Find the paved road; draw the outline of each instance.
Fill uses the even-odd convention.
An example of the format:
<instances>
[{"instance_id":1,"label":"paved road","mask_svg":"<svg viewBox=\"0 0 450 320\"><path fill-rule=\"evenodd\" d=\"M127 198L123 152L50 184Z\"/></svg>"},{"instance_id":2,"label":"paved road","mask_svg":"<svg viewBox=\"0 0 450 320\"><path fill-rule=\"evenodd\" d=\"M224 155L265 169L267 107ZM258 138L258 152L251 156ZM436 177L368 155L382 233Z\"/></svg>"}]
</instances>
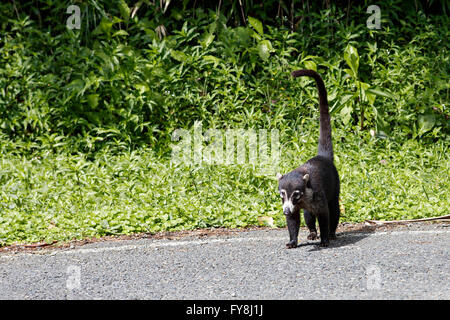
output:
<instances>
[{"instance_id":1,"label":"paved road","mask_svg":"<svg viewBox=\"0 0 450 320\"><path fill-rule=\"evenodd\" d=\"M304 242L307 234L300 232L301 247L289 250L284 248L288 235L285 229L246 231L200 238L189 237L176 240L160 239L147 239L99 242L69 249L55 249L30 253L0 253L0 299L450 299L449 262L450 226L443 224L420 225L416 224L411 226L367 233L341 233L329 248L317 248L317 241Z\"/></svg>"}]
</instances>

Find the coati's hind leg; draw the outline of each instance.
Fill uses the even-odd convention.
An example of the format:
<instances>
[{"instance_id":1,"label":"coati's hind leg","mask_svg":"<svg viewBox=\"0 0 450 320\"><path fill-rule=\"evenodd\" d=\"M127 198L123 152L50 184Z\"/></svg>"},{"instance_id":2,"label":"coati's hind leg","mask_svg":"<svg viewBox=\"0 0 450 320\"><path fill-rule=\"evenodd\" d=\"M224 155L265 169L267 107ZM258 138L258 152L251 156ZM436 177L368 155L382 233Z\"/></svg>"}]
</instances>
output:
<instances>
[{"instance_id":1,"label":"coati's hind leg","mask_svg":"<svg viewBox=\"0 0 450 320\"><path fill-rule=\"evenodd\" d=\"M320 231L320 242L319 246L322 247L327 247L329 244L329 236L330 232L329 225L329 216L328 207L326 206L319 212L318 213L318 219Z\"/></svg>"},{"instance_id":2,"label":"coati's hind leg","mask_svg":"<svg viewBox=\"0 0 450 320\"><path fill-rule=\"evenodd\" d=\"M329 218L330 222L329 229L330 233L329 234L329 239L333 240L336 239L336 230L339 222L340 212L339 203L339 199L337 196L336 198L330 201L329 204Z\"/></svg>"},{"instance_id":3,"label":"coati's hind leg","mask_svg":"<svg viewBox=\"0 0 450 320\"><path fill-rule=\"evenodd\" d=\"M314 240L318 238L317 234L316 223L316 217L306 210L304 210L304 215L305 223L307 226L309 230L309 234L307 237L308 240Z\"/></svg>"}]
</instances>

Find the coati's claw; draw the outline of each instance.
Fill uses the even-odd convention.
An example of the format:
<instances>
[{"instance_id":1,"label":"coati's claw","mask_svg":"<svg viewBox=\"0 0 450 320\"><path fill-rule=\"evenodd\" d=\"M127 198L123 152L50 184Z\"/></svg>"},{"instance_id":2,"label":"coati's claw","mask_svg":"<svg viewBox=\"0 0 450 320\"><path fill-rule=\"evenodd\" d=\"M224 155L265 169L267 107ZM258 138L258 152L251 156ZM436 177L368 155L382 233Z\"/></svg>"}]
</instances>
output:
<instances>
[{"instance_id":1,"label":"coati's claw","mask_svg":"<svg viewBox=\"0 0 450 320\"><path fill-rule=\"evenodd\" d=\"M286 244L286 248L289 249L298 247L297 246L297 242L295 241L290 241L290 242Z\"/></svg>"},{"instance_id":2,"label":"coati's claw","mask_svg":"<svg viewBox=\"0 0 450 320\"><path fill-rule=\"evenodd\" d=\"M329 245L329 241L322 241L324 242L321 241L319 245L319 247L328 247Z\"/></svg>"},{"instance_id":3,"label":"coati's claw","mask_svg":"<svg viewBox=\"0 0 450 320\"><path fill-rule=\"evenodd\" d=\"M318 232L310 232L308 236L307 237L308 240L314 240L318 238L317 233Z\"/></svg>"},{"instance_id":4,"label":"coati's claw","mask_svg":"<svg viewBox=\"0 0 450 320\"><path fill-rule=\"evenodd\" d=\"M335 233L330 233L329 235L329 239L332 240L336 240L337 238Z\"/></svg>"}]
</instances>

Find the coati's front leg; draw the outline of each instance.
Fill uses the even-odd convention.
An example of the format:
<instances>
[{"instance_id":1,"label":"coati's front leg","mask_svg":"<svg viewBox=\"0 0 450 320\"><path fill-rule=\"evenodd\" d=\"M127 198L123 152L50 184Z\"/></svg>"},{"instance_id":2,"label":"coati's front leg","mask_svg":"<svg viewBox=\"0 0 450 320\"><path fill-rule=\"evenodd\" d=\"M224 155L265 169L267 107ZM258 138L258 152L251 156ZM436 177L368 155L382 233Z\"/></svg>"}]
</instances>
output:
<instances>
[{"instance_id":1,"label":"coati's front leg","mask_svg":"<svg viewBox=\"0 0 450 320\"><path fill-rule=\"evenodd\" d=\"M309 234L307 237L308 240L313 240L317 239L318 235L317 237L316 221L316 217L310 213L310 212L305 209L304 211L304 215L305 223L306 224L308 228L310 233Z\"/></svg>"},{"instance_id":2,"label":"coati's front leg","mask_svg":"<svg viewBox=\"0 0 450 320\"><path fill-rule=\"evenodd\" d=\"M286 245L287 248L296 248L298 243L298 236L300 225L300 215L299 210L293 210L295 211L287 215L286 216L286 220L289 233L290 241Z\"/></svg>"}]
</instances>

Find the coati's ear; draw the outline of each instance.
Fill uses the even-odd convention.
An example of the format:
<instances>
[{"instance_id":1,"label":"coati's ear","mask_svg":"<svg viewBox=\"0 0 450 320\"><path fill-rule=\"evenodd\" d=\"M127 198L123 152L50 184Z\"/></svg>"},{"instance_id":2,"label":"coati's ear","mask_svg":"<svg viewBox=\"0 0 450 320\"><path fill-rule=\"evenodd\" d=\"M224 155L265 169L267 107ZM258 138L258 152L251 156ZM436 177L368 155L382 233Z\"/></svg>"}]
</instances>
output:
<instances>
[{"instance_id":1,"label":"coati's ear","mask_svg":"<svg viewBox=\"0 0 450 320\"><path fill-rule=\"evenodd\" d=\"M304 182L307 183L309 180L309 175L307 172L303 177Z\"/></svg>"},{"instance_id":2,"label":"coati's ear","mask_svg":"<svg viewBox=\"0 0 450 320\"><path fill-rule=\"evenodd\" d=\"M311 184L309 180L310 177L308 173L304 175L303 178L304 182L306 186L306 188L311 188Z\"/></svg>"},{"instance_id":3,"label":"coati's ear","mask_svg":"<svg viewBox=\"0 0 450 320\"><path fill-rule=\"evenodd\" d=\"M277 180L280 180L282 178L282 174L278 173L276 175Z\"/></svg>"}]
</instances>

